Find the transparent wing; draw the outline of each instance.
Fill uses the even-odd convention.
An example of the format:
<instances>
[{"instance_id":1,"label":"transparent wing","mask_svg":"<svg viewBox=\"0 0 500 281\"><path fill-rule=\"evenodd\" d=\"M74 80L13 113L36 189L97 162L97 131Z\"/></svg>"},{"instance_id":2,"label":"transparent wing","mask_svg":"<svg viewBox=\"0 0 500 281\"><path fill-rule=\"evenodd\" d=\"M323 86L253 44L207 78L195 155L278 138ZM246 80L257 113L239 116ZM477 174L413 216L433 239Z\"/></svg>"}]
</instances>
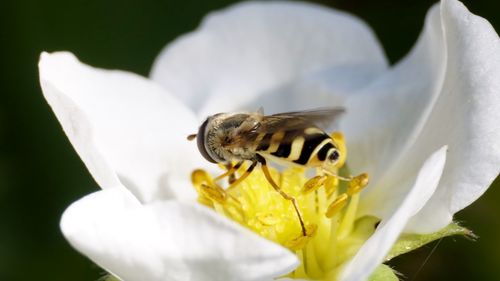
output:
<instances>
[{"instance_id":1,"label":"transparent wing","mask_svg":"<svg viewBox=\"0 0 500 281\"><path fill-rule=\"evenodd\" d=\"M233 136L230 147L246 147L252 145L257 137L262 134L270 135L282 131L286 133L283 139L280 140L279 143L292 143L295 137L302 134L302 130L311 127L325 128L336 120L345 110L340 107L335 107L333 108L324 108L302 111L288 112L264 116L260 116L260 121L250 126L243 124L241 129L237 130L238 133ZM270 145L273 139L269 138L264 138L258 142L262 145Z\"/></svg>"},{"instance_id":2,"label":"transparent wing","mask_svg":"<svg viewBox=\"0 0 500 281\"><path fill-rule=\"evenodd\" d=\"M263 117L262 125L258 130L271 133L282 130L295 130L302 129L313 126L320 128L326 128L336 120L341 114L345 112L345 109L341 107L334 107L330 108L322 108L310 110L290 112L275 114Z\"/></svg>"}]
</instances>

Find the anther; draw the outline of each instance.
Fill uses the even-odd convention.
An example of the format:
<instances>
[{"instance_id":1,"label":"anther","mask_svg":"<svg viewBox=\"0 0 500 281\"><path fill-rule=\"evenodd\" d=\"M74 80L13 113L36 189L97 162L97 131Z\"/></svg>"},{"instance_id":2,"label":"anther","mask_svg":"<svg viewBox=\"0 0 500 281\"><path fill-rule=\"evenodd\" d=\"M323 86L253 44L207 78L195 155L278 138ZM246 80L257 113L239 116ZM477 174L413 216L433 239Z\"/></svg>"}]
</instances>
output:
<instances>
[{"instance_id":1,"label":"anther","mask_svg":"<svg viewBox=\"0 0 500 281\"><path fill-rule=\"evenodd\" d=\"M307 235L302 235L295 238L286 242L285 243L285 247L295 251L300 250L305 247L310 240L315 236L318 226L315 224L309 224L305 227Z\"/></svg>"},{"instance_id":2,"label":"anther","mask_svg":"<svg viewBox=\"0 0 500 281\"><path fill-rule=\"evenodd\" d=\"M329 218L333 217L336 214L347 204L348 195L344 193L340 195L339 195L334 202L331 203L327 209L325 215Z\"/></svg>"},{"instance_id":3,"label":"anther","mask_svg":"<svg viewBox=\"0 0 500 281\"><path fill-rule=\"evenodd\" d=\"M191 180L194 186L197 188L202 184L205 183L210 185L214 182L213 181L210 175L205 171L200 169L196 169L196 170L192 172L191 176Z\"/></svg>"},{"instance_id":4,"label":"anther","mask_svg":"<svg viewBox=\"0 0 500 281\"><path fill-rule=\"evenodd\" d=\"M215 186L210 186L205 184L201 184L200 189L201 193L208 198L220 204L222 204L226 201L227 195L226 197L226 192L221 187L214 185Z\"/></svg>"},{"instance_id":5,"label":"anther","mask_svg":"<svg viewBox=\"0 0 500 281\"><path fill-rule=\"evenodd\" d=\"M220 187L214 183L210 175L205 171L200 169L196 169L191 175L191 180L199 195L198 201L204 205L211 206L210 201L215 202L222 204L227 198L225 190Z\"/></svg>"},{"instance_id":6,"label":"anther","mask_svg":"<svg viewBox=\"0 0 500 281\"><path fill-rule=\"evenodd\" d=\"M363 173L355 177L349 182L349 186L347 190L347 194L350 196L351 196L360 192L368 183L369 178L367 173Z\"/></svg>"},{"instance_id":7,"label":"anther","mask_svg":"<svg viewBox=\"0 0 500 281\"><path fill-rule=\"evenodd\" d=\"M328 198L336 191L339 184L339 179L335 177L331 176L329 176L325 182L324 187L325 187L325 191Z\"/></svg>"},{"instance_id":8,"label":"anther","mask_svg":"<svg viewBox=\"0 0 500 281\"><path fill-rule=\"evenodd\" d=\"M212 200L201 194L199 194L197 200L197 202L210 208L212 208L214 207L213 202Z\"/></svg>"},{"instance_id":9,"label":"anther","mask_svg":"<svg viewBox=\"0 0 500 281\"><path fill-rule=\"evenodd\" d=\"M304 185L302 191L303 194L307 194L311 192L315 191L325 184L326 181L328 177L323 175L319 176L316 176L308 180Z\"/></svg>"}]
</instances>

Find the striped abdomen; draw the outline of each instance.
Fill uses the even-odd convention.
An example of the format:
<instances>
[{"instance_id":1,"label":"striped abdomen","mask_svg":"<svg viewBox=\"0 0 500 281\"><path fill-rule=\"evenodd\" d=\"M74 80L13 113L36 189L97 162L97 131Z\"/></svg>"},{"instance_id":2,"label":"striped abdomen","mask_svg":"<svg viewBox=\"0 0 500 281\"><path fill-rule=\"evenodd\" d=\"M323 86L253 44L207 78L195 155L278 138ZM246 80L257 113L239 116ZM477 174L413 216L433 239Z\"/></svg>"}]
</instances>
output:
<instances>
[{"instance_id":1,"label":"striped abdomen","mask_svg":"<svg viewBox=\"0 0 500 281\"><path fill-rule=\"evenodd\" d=\"M319 128L311 127L305 129L284 131L280 131L273 133L263 133L257 137L257 146L256 151L265 157L277 158L288 162L310 167L318 167L323 165L326 160L334 162L339 158L338 150L332 138Z\"/></svg>"}]
</instances>

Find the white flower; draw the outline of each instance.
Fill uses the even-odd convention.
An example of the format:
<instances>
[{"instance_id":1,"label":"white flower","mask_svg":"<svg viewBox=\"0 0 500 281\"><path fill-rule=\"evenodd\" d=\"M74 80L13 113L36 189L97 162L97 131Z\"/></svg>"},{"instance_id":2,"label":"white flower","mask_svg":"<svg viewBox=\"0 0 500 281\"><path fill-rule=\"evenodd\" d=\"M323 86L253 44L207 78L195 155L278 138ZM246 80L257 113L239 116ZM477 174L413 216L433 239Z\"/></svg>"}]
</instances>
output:
<instances>
[{"instance_id":1,"label":"white flower","mask_svg":"<svg viewBox=\"0 0 500 281\"><path fill-rule=\"evenodd\" d=\"M426 233L437 231L450 223L454 214L474 201L487 189L500 171L500 39L486 20L473 15L457 0L444 0L428 12L423 33L409 55L390 68L372 32L363 22L353 16L314 5L294 2L244 3L208 16L199 29L178 39L161 53L154 65L150 80L128 72L101 70L84 65L69 53L42 54L39 67L43 92L75 149L102 190L77 201L66 210L61 221L61 230L72 245L99 265L123 280L264 280L279 277L293 270L300 263L293 253L196 203L189 175L196 167L212 168L185 138L197 128L200 119L209 113L264 107L267 113L342 104L348 109L340 125L349 149L348 163L352 171L369 173L372 182L361 194L357 217L369 214L382 219L381 224L343 269L341 280L364 280L381 264L401 232Z\"/></svg>"}]
</instances>

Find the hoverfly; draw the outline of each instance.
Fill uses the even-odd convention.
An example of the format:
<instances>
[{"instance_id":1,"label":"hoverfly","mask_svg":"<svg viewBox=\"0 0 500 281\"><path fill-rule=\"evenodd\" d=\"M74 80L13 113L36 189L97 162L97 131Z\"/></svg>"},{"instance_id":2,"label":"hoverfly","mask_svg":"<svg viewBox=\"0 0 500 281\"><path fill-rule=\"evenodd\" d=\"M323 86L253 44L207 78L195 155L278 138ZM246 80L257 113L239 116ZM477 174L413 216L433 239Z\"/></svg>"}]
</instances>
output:
<instances>
[{"instance_id":1,"label":"hoverfly","mask_svg":"<svg viewBox=\"0 0 500 281\"><path fill-rule=\"evenodd\" d=\"M340 152L334 140L320 128L332 123L345 109L337 107L266 115L260 111L247 113L219 113L208 117L200 126L197 134L188 135L188 140L197 139L197 146L202 156L210 162L226 164L228 171L215 179L230 177L229 189L237 185L250 175L256 166L260 163L263 172L267 180L283 198L292 202L300 222L304 236L306 235L304 223L295 198L284 192L273 179L267 166L267 160L288 165L297 165L308 168L322 168L327 174L340 158ZM237 179L233 178L235 173L246 160L252 162L247 170ZM231 163L236 163L233 167Z\"/></svg>"}]
</instances>

